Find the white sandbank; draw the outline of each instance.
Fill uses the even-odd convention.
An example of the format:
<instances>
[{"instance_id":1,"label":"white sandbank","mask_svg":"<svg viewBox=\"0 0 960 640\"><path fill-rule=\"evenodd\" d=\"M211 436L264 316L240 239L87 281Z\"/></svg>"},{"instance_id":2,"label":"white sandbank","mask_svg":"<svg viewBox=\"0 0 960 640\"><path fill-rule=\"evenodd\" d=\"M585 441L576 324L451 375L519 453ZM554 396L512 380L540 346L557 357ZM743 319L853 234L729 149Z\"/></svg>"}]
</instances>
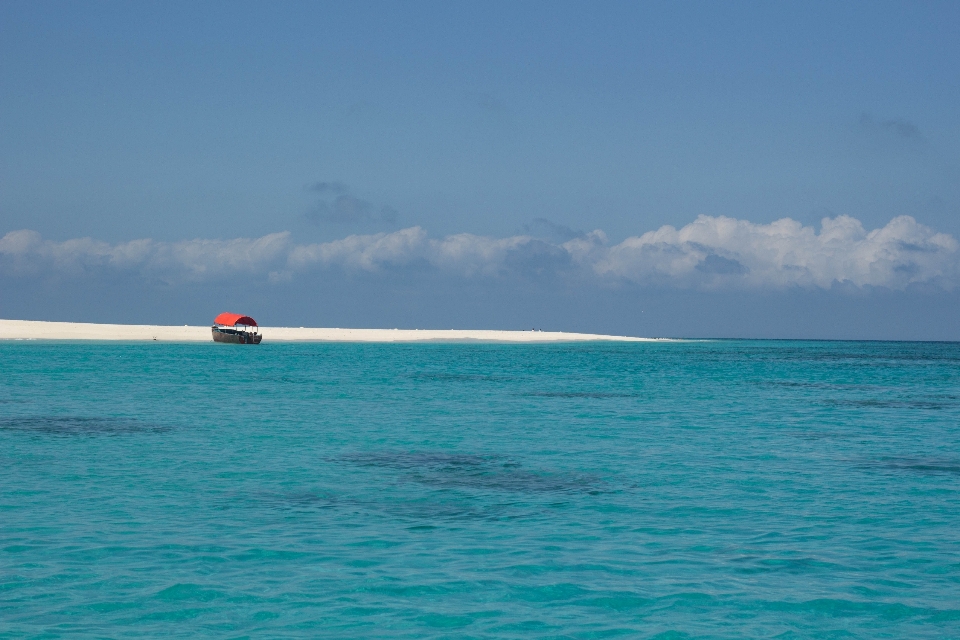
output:
<instances>
[{"instance_id":1,"label":"white sandbank","mask_svg":"<svg viewBox=\"0 0 960 640\"><path fill-rule=\"evenodd\" d=\"M576 333L537 331L459 330L365 329L269 327L260 327L264 343L275 342L421 342L426 341L449 342L516 342L535 343L589 341L653 341L659 339ZM0 320L0 340L83 340L189 342L213 342L210 326L185 326L135 325L9 320Z\"/></svg>"}]
</instances>

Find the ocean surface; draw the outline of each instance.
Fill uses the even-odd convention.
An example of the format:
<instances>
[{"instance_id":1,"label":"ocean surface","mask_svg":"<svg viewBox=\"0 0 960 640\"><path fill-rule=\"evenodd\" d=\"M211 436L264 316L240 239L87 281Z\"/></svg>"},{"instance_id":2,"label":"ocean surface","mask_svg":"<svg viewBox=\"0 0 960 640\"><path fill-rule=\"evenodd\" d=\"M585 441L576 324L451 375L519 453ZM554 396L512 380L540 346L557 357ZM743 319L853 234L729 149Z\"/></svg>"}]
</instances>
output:
<instances>
[{"instance_id":1,"label":"ocean surface","mask_svg":"<svg viewBox=\"0 0 960 640\"><path fill-rule=\"evenodd\" d=\"M437 344L263 344L258 347L214 345L0 342L0 637L648 638L960 638L960 343L712 341L706 342L527 345Z\"/></svg>"}]
</instances>

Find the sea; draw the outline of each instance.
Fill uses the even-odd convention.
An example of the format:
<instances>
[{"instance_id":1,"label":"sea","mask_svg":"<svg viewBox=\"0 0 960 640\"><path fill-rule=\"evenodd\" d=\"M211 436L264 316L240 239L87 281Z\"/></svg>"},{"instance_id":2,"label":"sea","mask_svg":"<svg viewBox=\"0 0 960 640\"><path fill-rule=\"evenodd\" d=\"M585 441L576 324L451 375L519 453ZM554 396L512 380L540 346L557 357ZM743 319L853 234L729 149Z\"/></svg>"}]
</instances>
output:
<instances>
[{"instance_id":1,"label":"sea","mask_svg":"<svg viewBox=\"0 0 960 640\"><path fill-rule=\"evenodd\" d=\"M733 341L528 344L269 344L258 345L8 341L0 343L0 638L960 638L960 343Z\"/></svg>"}]
</instances>

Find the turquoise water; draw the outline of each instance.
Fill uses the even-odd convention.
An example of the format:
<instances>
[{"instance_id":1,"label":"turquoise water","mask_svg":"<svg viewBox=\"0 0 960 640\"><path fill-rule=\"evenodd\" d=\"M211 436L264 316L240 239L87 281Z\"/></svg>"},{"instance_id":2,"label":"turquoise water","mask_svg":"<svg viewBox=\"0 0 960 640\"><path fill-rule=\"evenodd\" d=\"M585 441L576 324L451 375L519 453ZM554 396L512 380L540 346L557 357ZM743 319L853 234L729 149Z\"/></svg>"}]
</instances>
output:
<instances>
[{"instance_id":1,"label":"turquoise water","mask_svg":"<svg viewBox=\"0 0 960 640\"><path fill-rule=\"evenodd\" d=\"M0 637L366 637L411 638L783 637L960 638L960 348L959 344L724 341L656 344L470 345L263 344L259 346L0 342Z\"/></svg>"}]
</instances>

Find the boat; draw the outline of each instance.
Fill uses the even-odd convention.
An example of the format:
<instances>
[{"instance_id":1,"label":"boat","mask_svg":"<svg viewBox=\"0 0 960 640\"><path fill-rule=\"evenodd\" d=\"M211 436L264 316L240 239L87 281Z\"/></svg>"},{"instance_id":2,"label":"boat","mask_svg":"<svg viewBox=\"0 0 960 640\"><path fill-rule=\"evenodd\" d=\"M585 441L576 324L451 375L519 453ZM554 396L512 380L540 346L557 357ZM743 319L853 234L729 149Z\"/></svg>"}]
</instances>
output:
<instances>
[{"instance_id":1,"label":"boat","mask_svg":"<svg viewBox=\"0 0 960 640\"><path fill-rule=\"evenodd\" d=\"M221 313L215 319L212 328L212 337L215 342L242 344L260 344L262 337L258 332L257 322L249 316L231 313Z\"/></svg>"}]
</instances>

